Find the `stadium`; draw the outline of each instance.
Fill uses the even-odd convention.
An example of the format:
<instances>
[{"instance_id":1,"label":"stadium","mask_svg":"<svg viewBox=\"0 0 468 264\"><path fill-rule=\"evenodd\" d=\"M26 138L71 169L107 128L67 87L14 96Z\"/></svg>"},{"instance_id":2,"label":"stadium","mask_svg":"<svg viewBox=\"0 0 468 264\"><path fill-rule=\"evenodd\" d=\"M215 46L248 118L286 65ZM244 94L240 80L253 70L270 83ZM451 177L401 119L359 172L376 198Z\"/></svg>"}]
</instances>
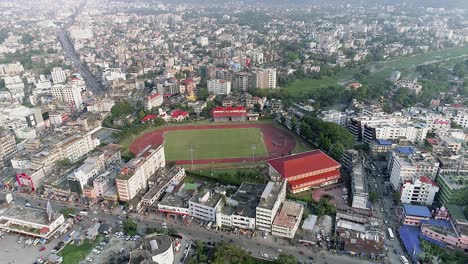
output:
<instances>
[{"instance_id":1,"label":"stadium","mask_svg":"<svg viewBox=\"0 0 468 264\"><path fill-rule=\"evenodd\" d=\"M149 145L157 145L164 144L165 148L165 153L167 161L174 161L178 164L191 164L193 159L193 164L227 163L256 162L291 154L295 146L295 139L288 131L278 128L272 123L244 123L242 124L195 125L181 126L168 126L142 135L132 142L129 149L132 153L136 154Z\"/></svg>"}]
</instances>

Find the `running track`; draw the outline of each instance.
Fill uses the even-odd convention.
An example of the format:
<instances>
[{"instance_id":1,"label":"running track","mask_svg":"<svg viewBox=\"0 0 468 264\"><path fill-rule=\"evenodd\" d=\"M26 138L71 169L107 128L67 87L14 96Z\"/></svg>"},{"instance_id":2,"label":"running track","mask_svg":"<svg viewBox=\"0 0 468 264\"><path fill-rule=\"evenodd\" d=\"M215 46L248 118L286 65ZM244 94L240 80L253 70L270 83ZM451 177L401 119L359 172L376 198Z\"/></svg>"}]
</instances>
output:
<instances>
[{"instance_id":1,"label":"running track","mask_svg":"<svg viewBox=\"0 0 468 264\"><path fill-rule=\"evenodd\" d=\"M260 128L263 135L263 139L269 153L269 156L263 156L255 157L255 161L262 161L287 155L295 148L295 139L288 131L278 128L272 123L252 123L250 124L230 124L216 125L186 126L170 126L147 133L139 137L130 145L129 149L132 153L137 154L147 146L151 145L155 146L163 144L163 134L168 131L185 130L220 129L231 128ZM227 163L232 163L251 162L253 157L240 157L238 158L224 158L202 159L198 159L193 161L194 164ZM177 160L176 164L191 164L192 160Z\"/></svg>"}]
</instances>

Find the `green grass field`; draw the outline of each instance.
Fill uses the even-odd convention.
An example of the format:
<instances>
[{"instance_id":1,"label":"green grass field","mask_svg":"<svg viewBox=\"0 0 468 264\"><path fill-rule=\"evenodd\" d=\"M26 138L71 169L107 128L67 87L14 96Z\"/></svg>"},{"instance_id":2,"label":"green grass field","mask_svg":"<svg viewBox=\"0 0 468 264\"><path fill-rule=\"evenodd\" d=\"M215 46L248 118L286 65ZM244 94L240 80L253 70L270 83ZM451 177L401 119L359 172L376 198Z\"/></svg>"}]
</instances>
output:
<instances>
[{"instance_id":1,"label":"green grass field","mask_svg":"<svg viewBox=\"0 0 468 264\"><path fill-rule=\"evenodd\" d=\"M81 245L69 244L64 247L58 254L59 255L63 257L63 262L61 263L68 264L77 264L83 261L86 257L91 251L94 245L95 245L100 242L100 237L98 236L94 241L90 241L86 239Z\"/></svg>"},{"instance_id":2,"label":"green grass field","mask_svg":"<svg viewBox=\"0 0 468 264\"><path fill-rule=\"evenodd\" d=\"M165 154L167 160L191 160L191 155L189 150L191 145L193 146L193 159L199 159L222 158L252 157L252 145L255 144L255 156L266 156L268 152L263 140L261 131L257 128L240 128L236 129L212 129L190 130L167 131L164 136L165 144Z\"/></svg>"}]
</instances>

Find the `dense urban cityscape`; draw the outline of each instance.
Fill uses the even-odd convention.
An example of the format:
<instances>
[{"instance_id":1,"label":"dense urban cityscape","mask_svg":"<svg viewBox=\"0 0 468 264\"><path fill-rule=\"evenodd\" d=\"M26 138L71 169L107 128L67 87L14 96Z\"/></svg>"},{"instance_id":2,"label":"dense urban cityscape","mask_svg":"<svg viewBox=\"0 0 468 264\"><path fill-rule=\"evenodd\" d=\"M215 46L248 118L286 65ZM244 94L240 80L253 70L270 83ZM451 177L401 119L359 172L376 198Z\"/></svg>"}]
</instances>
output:
<instances>
[{"instance_id":1,"label":"dense urban cityscape","mask_svg":"<svg viewBox=\"0 0 468 264\"><path fill-rule=\"evenodd\" d=\"M464 0L247 0L241 1L201 0L0 0L0 263L105 263L212 264L374 263L468 263L468 81L468 2Z\"/></svg>"}]
</instances>

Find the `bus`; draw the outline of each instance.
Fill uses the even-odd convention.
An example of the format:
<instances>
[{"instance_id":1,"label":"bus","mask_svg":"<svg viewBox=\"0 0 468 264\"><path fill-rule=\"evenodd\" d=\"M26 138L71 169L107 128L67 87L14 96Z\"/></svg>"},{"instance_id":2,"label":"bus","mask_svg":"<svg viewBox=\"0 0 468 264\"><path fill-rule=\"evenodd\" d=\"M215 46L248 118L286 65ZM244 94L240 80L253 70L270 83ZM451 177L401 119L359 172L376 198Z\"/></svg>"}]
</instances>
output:
<instances>
[{"instance_id":1,"label":"bus","mask_svg":"<svg viewBox=\"0 0 468 264\"><path fill-rule=\"evenodd\" d=\"M410 264L410 263L406 257L404 256L400 256L400 259L403 264Z\"/></svg>"},{"instance_id":2,"label":"bus","mask_svg":"<svg viewBox=\"0 0 468 264\"><path fill-rule=\"evenodd\" d=\"M206 229L210 229L213 223L214 222L209 222L206 227Z\"/></svg>"},{"instance_id":3,"label":"bus","mask_svg":"<svg viewBox=\"0 0 468 264\"><path fill-rule=\"evenodd\" d=\"M79 214L81 216L88 216L88 212L86 211L80 211Z\"/></svg>"},{"instance_id":4,"label":"bus","mask_svg":"<svg viewBox=\"0 0 468 264\"><path fill-rule=\"evenodd\" d=\"M390 228L388 228L388 235L390 240L393 240L394 239L394 235L392 229Z\"/></svg>"}]
</instances>

